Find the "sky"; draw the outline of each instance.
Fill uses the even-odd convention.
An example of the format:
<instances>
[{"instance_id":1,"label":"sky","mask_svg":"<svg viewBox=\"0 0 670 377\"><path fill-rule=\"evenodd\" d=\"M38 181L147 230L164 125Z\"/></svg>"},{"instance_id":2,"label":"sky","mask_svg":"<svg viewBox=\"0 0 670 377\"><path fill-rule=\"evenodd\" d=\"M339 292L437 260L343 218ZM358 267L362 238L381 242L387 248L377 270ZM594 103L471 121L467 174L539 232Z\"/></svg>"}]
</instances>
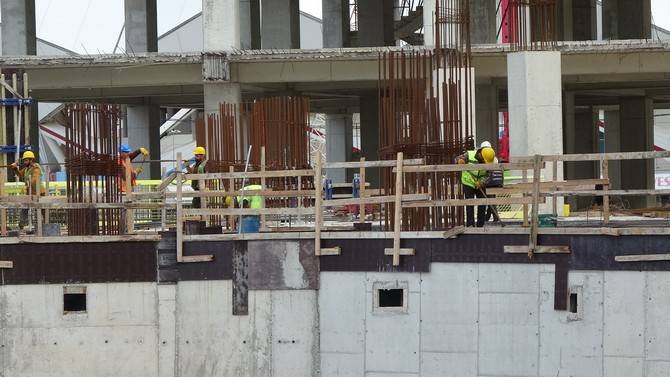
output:
<instances>
[{"instance_id":1,"label":"sky","mask_svg":"<svg viewBox=\"0 0 670 377\"><path fill-rule=\"evenodd\" d=\"M124 21L123 8L124 0L36 0L36 25L38 37L77 52L90 54L103 53L109 53L113 51ZM158 22L158 31L159 35L167 31L197 13L201 11L202 0L157 0ZM656 24L670 31L670 0L652 0L652 18ZM317 17L321 17L321 0L300 0L300 9ZM119 45L124 48L123 41Z\"/></svg>"}]
</instances>

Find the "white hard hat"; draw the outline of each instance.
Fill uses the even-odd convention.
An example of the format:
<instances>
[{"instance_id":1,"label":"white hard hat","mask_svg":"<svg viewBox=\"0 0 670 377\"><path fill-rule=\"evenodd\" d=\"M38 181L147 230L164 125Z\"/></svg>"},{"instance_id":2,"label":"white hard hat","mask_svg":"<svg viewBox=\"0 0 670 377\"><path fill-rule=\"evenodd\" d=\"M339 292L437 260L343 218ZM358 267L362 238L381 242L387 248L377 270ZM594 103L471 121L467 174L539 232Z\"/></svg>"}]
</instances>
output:
<instances>
[{"instance_id":1,"label":"white hard hat","mask_svg":"<svg viewBox=\"0 0 670 377\"><path fill-rule=\"evenodd\" d=\"M490 142L488 141L483 141L480 146L480 149L486 148L489 147L487 148L492 148L492 146Z\"/></svg>"}]
</instances>

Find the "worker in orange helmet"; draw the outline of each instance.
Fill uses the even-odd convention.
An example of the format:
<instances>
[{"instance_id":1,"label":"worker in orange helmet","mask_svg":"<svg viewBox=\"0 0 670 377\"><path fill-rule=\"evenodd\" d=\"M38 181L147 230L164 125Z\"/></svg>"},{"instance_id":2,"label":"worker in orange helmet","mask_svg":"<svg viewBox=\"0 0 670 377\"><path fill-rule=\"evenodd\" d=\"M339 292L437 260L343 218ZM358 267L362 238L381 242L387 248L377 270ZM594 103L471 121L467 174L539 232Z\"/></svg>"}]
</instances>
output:
<instances>
[{"instance_id":1,"label":"worker in orange helmet","mask_svg":"<svg viewBox=\"0 0 670 377\"><path fill-rule=\"evenodd\" d=\"M118 179L119 189L120 192L125 193L127 188L126 177L129 174L131 178L131 188L136 185L137 176L142 173L142 167L134 169L132 162L135 158L141 154L146 157L149 155L149 151L145 148L142 147L134 151L131 150L128 144L120 144L119 151L118 164L120 168Z\"/></svg>"}]
</instances>

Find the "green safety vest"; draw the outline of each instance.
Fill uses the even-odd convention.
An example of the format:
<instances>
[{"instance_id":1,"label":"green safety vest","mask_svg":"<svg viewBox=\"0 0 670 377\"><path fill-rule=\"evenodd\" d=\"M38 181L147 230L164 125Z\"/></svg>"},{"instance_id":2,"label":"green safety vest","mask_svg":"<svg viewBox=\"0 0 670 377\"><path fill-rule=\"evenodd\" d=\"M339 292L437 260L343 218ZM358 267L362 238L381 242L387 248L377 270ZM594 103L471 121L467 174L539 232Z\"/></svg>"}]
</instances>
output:
<instances>
[{"instance_id":1,"label":"green safety vest","mask_svg":"<svg viewBox=\"0 0 670 377\"><path fill-rule=\"evenodd\" d=\"M262 208L263 204L263 196L252 196L248 197L246 196L238 196L237 199L240 204L244 201L249 201L249 208L254 209L258 209ZM244 191L262 190L262 185L248 185L243 188Z\"/></svg>"},{"instance_id":2,"label":"green safety vest","mask_svg":"<svg viewBox=\"0 0 670 377\"><path fill-rule=\"evenodd\" d=\"M488 176L488 171L484 170L471 170L467 171L462 171L461 176L461 180L462 184L472 188L476 190L476 181L484 179ZM479 162L476 158L476 149L471 151L467 151L467 155L468 159L467 164L479 164Z\"/></svg>"},{"instance_id":3,"label":"green safety vest","mask_svg":"<svg viewBox=\"0 0 670 377\"><path fill-rule=\"evenodd\" d=\"M208 161L209 160L205 159L199 165L198 164L196 169L195 174L205 174L206 172L205 168ZM192 180L191 183L191 187L195 190L199 190L199 180Z\"/></svg>"}]
</instances>

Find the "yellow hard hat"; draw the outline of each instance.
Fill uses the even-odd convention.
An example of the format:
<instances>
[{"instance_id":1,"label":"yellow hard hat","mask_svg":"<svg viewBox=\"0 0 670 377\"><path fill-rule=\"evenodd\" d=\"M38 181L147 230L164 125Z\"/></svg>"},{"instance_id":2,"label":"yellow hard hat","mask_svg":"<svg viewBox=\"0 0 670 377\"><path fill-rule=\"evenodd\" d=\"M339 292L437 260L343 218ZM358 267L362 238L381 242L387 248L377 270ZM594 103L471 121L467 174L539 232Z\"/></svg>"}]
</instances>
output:
<instances>
[{"instance_id":1,"label":"yellow hard hat","mask_svg":"<svg viewBox=\"0 0 670 377\"><path fill-rule=\"evenodd\" d=\"M227 207L231 207L232 200L231 196L227 196L225 200L225 201Z\"/></svg>"},{"instance_id":2,"label":"yellow hard hat","mask_svg":"<svg viewBox=\"0 0 670 377\"><path fill-rule=\"evenodd\" d=\"M494 148L488 147L484 147L481 152L482 156L484 159L485 163L493 163L495 159L495 153L493 149Z\"/></svg>"},{"instance_id":3,"label":"yellow hard hat","mask_svg":"<svg viewBox=\"0 0 670 377\"><path fill-rule=\"evenodd\" d=\"M194 151L194 155L205 155L206 153L205 147L197 146Z\"/></svg>"},{"instance_id":4,"label":"yellow hard hat","mask_svg":"<svg viewBox=\"0 0 670 377\"><path fill-rule=\"evenodd\" d=\"M25 151L23 154L22 160L23 159L35 159L35 154L31 151Z\"/></svg>"}]
</instances>

